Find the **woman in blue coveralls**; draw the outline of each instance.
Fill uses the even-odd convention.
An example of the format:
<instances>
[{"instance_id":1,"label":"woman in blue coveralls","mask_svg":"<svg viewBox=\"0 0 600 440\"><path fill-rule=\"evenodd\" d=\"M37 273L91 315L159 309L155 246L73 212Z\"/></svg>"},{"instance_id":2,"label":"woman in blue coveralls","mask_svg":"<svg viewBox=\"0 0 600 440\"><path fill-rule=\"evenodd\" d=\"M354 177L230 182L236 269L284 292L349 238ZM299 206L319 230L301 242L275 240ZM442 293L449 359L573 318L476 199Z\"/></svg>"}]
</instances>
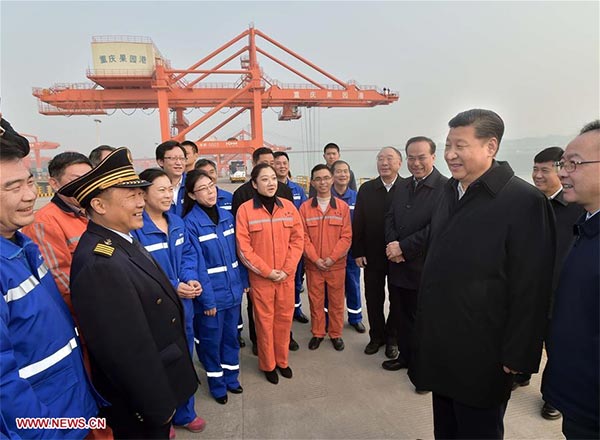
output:
<instances>
[{"instance_id":1,"label":"woman in blue coveralls","mask_svg":"<svg viewBox=\"0 0 600 440\"><path fill-rule=\"evenodd\" d=\"M181 300L184 308L188 346L192 356L194 343L193 324L193 299L199 296L203 290L197 278L195 265L190 263L198 257L189 258L193 249L185 244L185 229L183 220L176 215L169 212L172 203L173 193L173 187L166 173L157 167L140 172L140 178L153 184L145 188L145 208L143 214L144 226L140 229L132 231L132 235L143 245L165 272ZM192 432L199 432L204 429L205 421L195 413L194 404L194 395L186 403L178 408L173 418L173 425L182 426ZM170 438L174 438L176 432L171 428Z\"/></svg>"},{"instance_id":2,"label":"woman in blue coveralls","mask_svg":"<svg viewBox=\"0 0 600 440\"><path fill-rule=\"evenodd\" d=\"M362 322L361 294L360 287L360 269L356 264L354 259L349 251L347 259L345 283L346 295L346 302L348 314L348 322L358 333L365 333L366 330ZM358 192L349 188L350 176L350 168L347 162L339 160L332 164L331 168L333 173L334 183L331 190L332 195L346 202L350 208L351 218L353 221L354 209Z\"/></svg>"},{"instance_id":3,"label":"woman in blue coveralls","mask_svg":"<svg viewBox=\"0 0 600 440\"><path fill-rule=\"evenodd\" d=\"M238 380L239 372L239 346L237 328L242 297L249 287L247 273L244 267L238 264L234 231L235 222L231 213L217 206L217 190L214 182L205 171L195 170L188 173L186 181L186 200L184 206L184 219L188 240L199 255L203 254L208 281L201 280L203 285L203 293L198 299L195 312L194 327L198 344L197 349L199 358L205 369L211 394L218 403L223 404L228 402L227 391L236 394L242 393L243 389ZM198 273L202 272L202 268L198 268Z\"/></svg>"}]
</instances>

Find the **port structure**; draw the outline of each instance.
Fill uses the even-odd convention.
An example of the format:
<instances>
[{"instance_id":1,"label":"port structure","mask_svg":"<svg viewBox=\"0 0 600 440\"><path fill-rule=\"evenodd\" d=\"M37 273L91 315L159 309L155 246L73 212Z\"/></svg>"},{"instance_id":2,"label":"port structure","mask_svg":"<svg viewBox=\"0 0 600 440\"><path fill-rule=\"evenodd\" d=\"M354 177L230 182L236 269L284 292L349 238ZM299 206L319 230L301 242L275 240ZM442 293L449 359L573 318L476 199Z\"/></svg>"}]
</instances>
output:
<instances>
[{"instance_id":1,"label":"port structure","mask_svg":"<svg viewBox=\"0 0 600 440\"><path fill-rule=\"evenodd\" d=\"M114 109L159 109L161 140L173 140L195 139L190 133L224 109L237 109L234 113L196 139L202 154L247 154L264 145L262 111L266 108L280 108L279 120L286 121L301 118L301 107L371 107L390 104L398 100L398 93L385 88L358 85L355 81L342 81L254 27L249 28L186 69L175 69L159 52L150 39L143 37L92 37L92 51L102 46L113 48L115 43L152 46L154 50L146 51L153 59L145 69L138 69L139 64L131 65L129 61L146 61L146 55L113 54L100 54L94 61L95 69L88 69L87 76L91 83L57 84L49 88L33 88L33 95L38 98L39 113L46 115L103 115ZM210 141L211 136L246 111L250 117L250 138ZM264 73L258 61L259 55L267 58L303 80L301 84L285 84L271 78ZM262 42L278 48L310 72L305 74L262 48ZM186 109L211 108L197 120L189 121L185 116ZM205 79L217 75L234 75L238 80L228 83L210 83ZM315 74L333 82L326 84L313 79ZM239 56L241 68L227 67ZM243 46L227 57L226 51L235 49L236 45ZM127 69L119 69L119 58Z\"/></svg>"}]
</instances>

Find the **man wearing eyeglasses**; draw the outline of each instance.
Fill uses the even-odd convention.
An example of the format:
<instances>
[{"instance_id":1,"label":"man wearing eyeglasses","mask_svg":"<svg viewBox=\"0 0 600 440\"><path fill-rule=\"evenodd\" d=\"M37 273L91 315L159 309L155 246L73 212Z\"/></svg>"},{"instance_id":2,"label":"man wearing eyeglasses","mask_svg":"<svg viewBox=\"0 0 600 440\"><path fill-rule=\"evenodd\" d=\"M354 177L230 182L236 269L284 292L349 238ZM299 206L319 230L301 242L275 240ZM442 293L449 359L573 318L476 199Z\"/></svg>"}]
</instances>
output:
<instances>
[{"instance_id":1,"label":"man wearing eyeglasses","mask_svg":"<svg viewBox=\"0 0 600 440\"><path fill-rule=\"evenodd\" d=\"M450 120L444 155L452 177L443 187L431 220L428 247L417 300L416 343L409 374L417 389L433 391L432 401L435 438L454 439L460 438L501 439L504 435L503 419L511 392L514 373L536 373L541 359L542 343L546 328L555 250L554 219L548 199L530 184L515 176L509 164L495 159L504 131L504 124L500 116L491 110L473 109L458 114Z\"/></svg>"},{"instance_id":2,"label":"man wearing eyeglasses","mask_svg":"<svg viewBox=\"0 0 600 440\"><path fill-rule=\"evenodd\" d=\"M563 189L563 196L567 202L580 204L586 211L575 224L575 241L564 263L556 292L551 326L547 343L548 361L544 374L542 385L544 400L559 410L563 416L562 430L567 439L600 439L599 417L600 411L600 382L599 378L600 364L600 234L600 120L595 120L584 127L576 138L569 143L559 164L559 175Z\"/></svg>"},{"instance_id":3,"label":"man wearing eyeglasses","mask_svg":"<svg viewBox=\"0 0 600 440\"><path fill-rule=\"evenodd\" d=\"M170 212L182 217L183 211L183 205L185 193L185 173L187 161L187 155L185 147L177 141L169 140L158 145L155 151L156 160L158 164L165 172L171 181L173 188L173 202L171 206Z\"/></svg>"},{"instance_id":4,"label":"man wearing eyeglasses","mask_svg":"<svg viewBox=\"0 0 600 440\"><path fill-rule=\"evenodd\" d=\"M555 289L563 262L574 239L573 226L584 210L581 206L565 201L563 195L563 188L558 173L557 163L562 157L564 152L562 148L556 146L547 148L538 153L534 158L532 177L535 186L544 193L550 202L554 212L556 221L556 254L553 278L553 290ZM561 417L561 413L545 401L541 411L541 416L548 420L555 420ZM515 378L513 390L521 386L529 386L531 374L517 374Z\"/></svg>"}]
</instances>

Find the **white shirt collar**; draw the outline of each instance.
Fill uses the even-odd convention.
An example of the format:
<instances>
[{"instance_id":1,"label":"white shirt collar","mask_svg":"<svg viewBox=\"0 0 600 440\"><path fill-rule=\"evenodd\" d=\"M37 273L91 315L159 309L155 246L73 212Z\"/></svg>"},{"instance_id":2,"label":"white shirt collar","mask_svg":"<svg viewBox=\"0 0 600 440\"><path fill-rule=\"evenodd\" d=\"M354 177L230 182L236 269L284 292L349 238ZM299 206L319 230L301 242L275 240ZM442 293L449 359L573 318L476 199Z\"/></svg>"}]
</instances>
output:
<instances>
[{"instance_id":1,"label":"white shirt collar","mask_svg":"<svg viewBox=\"0 0 600 440\"><path fill-rule=\"evenodd\" d=\"M466 192L465 188L464 190L463 188L460 181L458 181L457 184L458 194L458 198L459 200L463 197Z\"/></svg>"},{"instance_id":2,"label":"white shirt collar","mask_svg":"<svg viewBox=\"0 0 600 440\"><path fill-rule=\"evenodd\" d=\"M178 183L173 185L173 204L177 205L178 201L179 190L182 184L183 180L183 176L181 176L178 182Z\"/></svg>"},{"instance_id":3,"label":"white shirt collar","mask_svg":"<svg viewBox=\"0 0 600 440\"><path fill-rule=\"evenodd\" d=\"M398 173L395 178L390 184L386 184L382 177L380 177L381 180L387 192L389 192L395 183L398 177Z\"/></svg>"},{"instance_id":4,"label":"white shirt collar","mask_svg":"<svg viewBox=\"0 0 600 440\"><path fill-rule=\"evenodd\" d=\"M553 194L549 197L548 198L549 200L553 200L563 189L562 184L559 189Z\"/></svg>"},{"instance_id":5,"label":"white shirt collar","mask_svg":"<svg viewBox=\"0 0 600 440\"><path fill-rule=\"evenodd\" d=\"M593 212L587 212L586 215L586 221L593 217L593 216L598 214L600 211L600 209L597 210Z\"/></svg>"},{"instance_id":6,"label":"white shirt collar","mask_svg":"<svg viewBox=\"0 0 600 440\"><path fill-rule=\"evenodd\" d=\"M130 243L133 243L133 237L129 234L125 234L121 232L110 228L105 228L111 231L120 236L126 240Z\"/></svg>"}]
</instances>

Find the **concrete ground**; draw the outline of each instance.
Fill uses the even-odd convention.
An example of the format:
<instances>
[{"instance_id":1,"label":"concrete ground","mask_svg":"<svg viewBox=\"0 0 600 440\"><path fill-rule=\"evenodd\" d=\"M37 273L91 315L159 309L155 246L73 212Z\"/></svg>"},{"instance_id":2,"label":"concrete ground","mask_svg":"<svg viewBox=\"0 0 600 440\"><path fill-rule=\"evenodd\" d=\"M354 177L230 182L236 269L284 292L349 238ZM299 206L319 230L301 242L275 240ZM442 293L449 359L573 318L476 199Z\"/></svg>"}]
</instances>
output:
<instances>
[{"instance_id":1,"label":"concrete ground","mask_svg":"<svg viewBox=\"0 0 600 440\"><path fill-rule=\"evenodd\" d=\"M209 394L204 371L196 359L196 365L202 384L196 394L196 411L208 422L205 432L194 434L177 427L177 439L203 438L213 439L433 439L431 394L417 395L404 370L389 373L381 368L381 362L386 360L382 348L378 354L369 356L362 353L369 340L368 334L359 334L346 324L343 337L347 348L341 352L335 351L328 339L324 340L319 349L309 352L310 324L293 323L294 337L300 345L300 350L290 353L290 366L295 374L291 380L281 377L278 385L270 384L258 369L257 358L252 355L247 332L243 333L249 345L241 350L241 364L240 381L245 391L239 395L229 394L229 402L225 405L218 404ZM505 422L505 438L510 439L561 439L561 421L547 421L541 417L540 375L534 375L529 386L518 389L509 402ZM308 297L303 293L304 312L308 315ZM369 324L365 315L364 324Z\"/></svg>"},{"instance_id":2,"label":"concrete ground","mask_svg":"<svg viewBox=\"0 0 600 440\"><path fill-rule=\"evenodd\" d=\"M367 334L359 334L352 328L346 325L343 336L346 347L343 352L336 352L329 341L325 340L317 351L309 351L307 347L310 336L310 324L293 323L294 336L300 345L300 351L290 352L290 365L295 375L290 381L281 377L278 385L271 385L258 369L257 358L252 355L246 328L243 333L249 345L242 349L240 379L245 392L240 395L229 394L229 402L225 405L217 404L209 394L205 373L194 355L195 362L202 384L196 393L196 411L208 422L204 432L195 434L177 427L177 439L429 439L433 438L431 395L417 395L404 370L389 373L381 368L381 362L386 360L382 349L377 355L367 356L362 352L369 339ZM505 438L510 439L562 439L561 421L547 421L541 417L540 375L534 375L529 386L516 390L509 402L505 419ZM232 192L240 185L220 181L218 185ZM302 294L304 313L309 315L307 293ZM39 198L36 204L36 210L48 202L48 198ZM363 297L364 324L368 327ZM245 304L242 312L246 321Z\"/></svg>"}]
</instances>

